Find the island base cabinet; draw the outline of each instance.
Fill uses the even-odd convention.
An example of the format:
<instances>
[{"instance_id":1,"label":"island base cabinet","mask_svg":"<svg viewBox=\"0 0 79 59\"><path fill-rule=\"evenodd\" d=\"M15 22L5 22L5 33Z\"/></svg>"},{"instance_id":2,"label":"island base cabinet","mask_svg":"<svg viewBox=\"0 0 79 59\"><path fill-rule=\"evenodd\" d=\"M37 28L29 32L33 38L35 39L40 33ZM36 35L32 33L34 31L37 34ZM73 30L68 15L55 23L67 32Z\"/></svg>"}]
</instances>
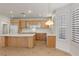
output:
<instances>
[{"instance_id":1,"label":"island base cabinet","mask_svg":"<svg viewBox=\"0 0 79 59\"><path fill-rule=\"evenodd\" d=\"M7 41L6 46L7 47L16 47L16 42L17 44L16 39L16 37L8 37L6 43Z\"/></svg>"},{"instance_id":2,"label":"island base cabinet","mask_svg":"<svg viewBox=\"0 0 79 59\"><path fill-rule=\"evenodd\" d=\"M47 46L50 48L55 48L56 46L56 36L48 36L47 41Z\"/></svg>"},{"instance_id":3,"label":"island base cabinet","mask_svg":"<svg viewBox=\"0 0 79 59\"><path fill-rule=\"evenodd\" d=\"M26 37L19 37L17 38L16 39L16 47L28 47L27 44L28 42L26 41L28 41Z\"/></svg>"},{"instance_id":4,"label":"island base cabinet","mask_svg":"<svg viewBox=\"0 0 79 59\"><path fill-rule=\"evenodd\" d=\"M34 37L29 37L28 40L28 48L32 48L34 45L33 46L34 42L34 38L33 40Z\"/></svg>"},{"instance_id":5,"label":"island base cabinet","mask_svg":"<svg viewBox=\"0 0 79 59\"><path fill-rule=\"evenodd\" d=\"M33 37L8 37L7 43L6 46L9 47L24 47L27 48L25 47L32 48L33 46Z\"/></svg>"},{"instance_id":6,"label":"island base cabinet","mask_svg":"<svg viewBox=\"0 0 79 59\"><path fill-rule=\"evenodd\" d=\"M0 47L5 47L5 37L0 37Z\"/></svg>"}]
</instances>

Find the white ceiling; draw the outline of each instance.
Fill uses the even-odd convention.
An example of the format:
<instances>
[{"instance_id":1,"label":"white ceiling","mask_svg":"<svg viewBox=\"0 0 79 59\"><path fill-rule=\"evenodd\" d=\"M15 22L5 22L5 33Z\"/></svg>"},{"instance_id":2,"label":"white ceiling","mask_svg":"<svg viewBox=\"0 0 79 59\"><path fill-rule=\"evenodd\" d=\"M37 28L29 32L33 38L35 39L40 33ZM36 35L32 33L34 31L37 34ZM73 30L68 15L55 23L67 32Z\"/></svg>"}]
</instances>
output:
<instances>
[{"instance_id":1,"label":"white ceiling","mask_svg":"<svg viewBox=\"0 0 79 59\"><path fill-rule=\"evenodd\" d=\"M33 17L46 16L49 14L53 14L51 13L57 8L61 7L65 5L67 5L67 3L0 3L0 15L4 15L9 16L11 15L16 16L24 16L20 13L25 13L27 15L25 16L31 17L29 16ZM31 10L32 11L29 15L28 11ZM9 12L12 11L12 14Z\"/></svg>"}]
</instances>

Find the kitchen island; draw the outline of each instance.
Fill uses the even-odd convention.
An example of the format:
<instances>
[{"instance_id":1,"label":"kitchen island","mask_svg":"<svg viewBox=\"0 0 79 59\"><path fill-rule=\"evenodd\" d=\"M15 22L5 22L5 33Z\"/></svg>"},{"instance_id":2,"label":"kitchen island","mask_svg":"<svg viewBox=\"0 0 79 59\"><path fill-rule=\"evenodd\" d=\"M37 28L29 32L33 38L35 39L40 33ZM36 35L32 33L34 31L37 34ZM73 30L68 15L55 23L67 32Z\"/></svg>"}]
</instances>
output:
<instances>
[{"instance_id":1,"label":"kitchen island","mask_svg":"<svg viewBox=\"0 0 79 59\"><path fill-rule=\"evenodd\" d=\"M36 32L38 33L34 33L20 34L6 34L0 35L0 47L18 47L31 48L35 47L35 43L36 39L40 40L42 43L42 41L46 41L46 46L50 48L55 48L56 46L56 35L52 34L44 33ZM45 35L44 36L44 34L45 34Z\"/></svg>"},{"instance_id":2,"label":"kitchen island","mask_svg":"<svg viewBox=\"0 0 79 59\"><path fill-rule=\"evenodd\" d=\"M0 35L0 47L26 47L30 48L34 47L34 40L35 34L33 33L29 34L18 34L12 35L14 34L8 34Z\"/></svg>"}]
</instances>

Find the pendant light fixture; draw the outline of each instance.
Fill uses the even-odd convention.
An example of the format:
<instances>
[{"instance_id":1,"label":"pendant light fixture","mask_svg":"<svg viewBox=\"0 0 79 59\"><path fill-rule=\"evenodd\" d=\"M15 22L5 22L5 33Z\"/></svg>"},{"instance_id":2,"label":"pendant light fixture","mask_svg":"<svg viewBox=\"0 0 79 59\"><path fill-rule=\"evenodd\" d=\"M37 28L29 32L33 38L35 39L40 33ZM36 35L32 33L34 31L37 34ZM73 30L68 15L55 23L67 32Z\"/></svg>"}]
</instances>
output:
<instances>
[{"instance_id":1,"label":"pendant light fixture","mask_svg":"<svg viewBox=\"0 0 79 59\"><path fill-rule=\"evenodd\" d=\"M52 25L55 23L52 21L52 17L48 17L48 21L44 24L51 26L49 25Z\"/></svg>"},{"instance_id":2,"label":"pendant light fixture","mask_svg":"<svg viewBox=\"0 0 79 59\"><path fill-rule=\"evenodd\" d=\"M48 20L45 24L51 26L49 25L53 25L54 24L52 16L52 14L47 16ZM48 2L48 4L48 15L50 11L49 4Z\"/></svg>"}]
</instances>

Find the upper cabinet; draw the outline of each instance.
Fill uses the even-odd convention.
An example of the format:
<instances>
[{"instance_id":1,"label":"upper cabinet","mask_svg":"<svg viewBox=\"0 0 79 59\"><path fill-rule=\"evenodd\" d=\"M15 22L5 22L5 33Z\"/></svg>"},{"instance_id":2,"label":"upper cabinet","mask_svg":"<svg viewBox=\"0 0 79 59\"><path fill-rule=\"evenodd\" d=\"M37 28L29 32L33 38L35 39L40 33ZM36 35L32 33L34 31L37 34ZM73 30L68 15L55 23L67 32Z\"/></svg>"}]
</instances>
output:
<instances>
[{"instance_id":1,"label":"upper cabinet","mask_svg":"<svg viewBox=\"0 0 79 59\"><path fill-rule=\"evenodd\" d=\"M20 19L19 22L19 33L21 33L23 29L24 29L28 26L26 26L26 21L24 19Z\"/></svg>"},{"instance_id":2,"label":"upper cabinet","mask_svg":"<svg viewBox=\"0 0 79 59\"><path fill-rule=\"evenodd\" d=\"M34 28L32 27L38 28L49 29L49 26L44 23L48 20L46 20L34 19L11 19L10 22L11 25L15 25L18 26L18 31L19 33L23 31L22 30L29 28Z\"/></svg>"},{"instance_id":3,"label":"upper cabinet","mask_svg":"<svg viewBox=\"0 0 79 59\"><path fill-rule=\"evenodd\" d=\"M18 19L11 19L10 22L10 24L19 26L19 24L20 20Z\"/></svg>"},{"instance_id":4,"label":"upper cabinet","mask_svg":"<svg viewBox=\"0 0 79 59\"><path fill-rule=\"evenodd\" d=\"M25 28L26 26L26 21L22 19L21 19L19 23L20 27L21 28Z\"/></svg>"},{"instance_id":5,"label":"upper cabinet","mask_svg":"<svg viewBox=\"0 0 79 59\"><path fill-rule=\"evenodd\" d=\"M48 20L44 20L34 19L26 19L28 20L24 19L11 19L10 22L10 24L19 26L21 28L26 28L33 25L39 25L41 29L42 28L45 28L46 29L50 27L44 23Z\"/></svg>"},{"instance_id":6,"label":"upper cabinet","mask_svg":"<svg viewBox=\"0 0 79 59\"><path fill-rule=\"evenodd\" d=\"M32 25L36 24L36 26L39 22L40 23L38 20L32 19L28 19L27 22L27 24Z\"/></svg>"},{"instance_id":7,"label":"upper cabinet","mask_svg":"<svg viewBox=\"0 0 79 59\"><path fill-rule=\"evenodd\" d=\"M50 27L47 25L45 25L45 22L48 20L44 20L34 19L30 19L32 20L27 20L27 26L37 25L41 27L40 28L48 29Z\"/></svg>"}]
</instances>

